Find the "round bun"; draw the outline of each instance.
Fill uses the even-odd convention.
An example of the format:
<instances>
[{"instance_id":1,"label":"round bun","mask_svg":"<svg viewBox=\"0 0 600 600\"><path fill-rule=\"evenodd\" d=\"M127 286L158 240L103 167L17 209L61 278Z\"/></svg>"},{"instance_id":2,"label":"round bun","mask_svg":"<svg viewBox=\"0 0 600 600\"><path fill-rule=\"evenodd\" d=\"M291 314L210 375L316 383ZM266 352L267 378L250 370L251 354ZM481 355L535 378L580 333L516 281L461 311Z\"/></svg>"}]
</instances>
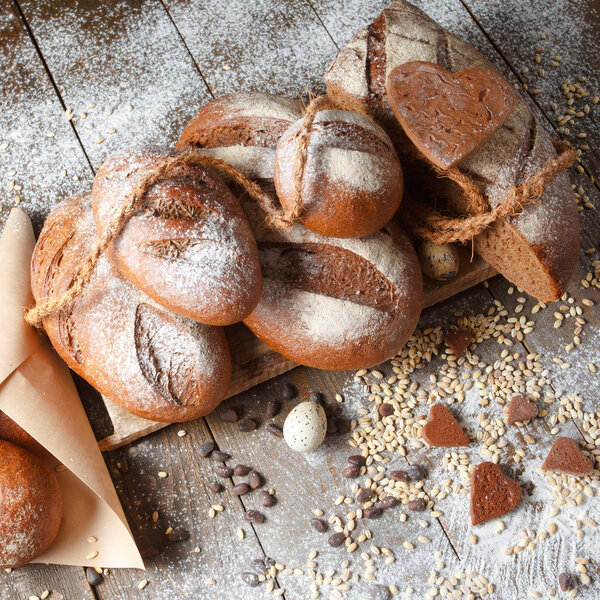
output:
<instances>
[{"instance_id":1,"label":"round bun","mask_svg":"<svg viewBox=\"0 0 600 600\"><path fill-rule=\"evenodd\" d=\"M422 302L422 277L417 257L407 236L396 222L392 221L381 230L364 238L345 240L322 237L298 223L286 232L261 228L262 214L255 205L247 204L246 209L257 236L264 278L263 295L258 306L244 322L263 342L289 359L301 364L324 369L341 370L371 367L386 360L398 352L413 332L419 318Z\"/></svg>"},{"instance_id":2,"label":"round bun","mask_svg":"<svg viewBox=\"0 0 600 600\"><path fill-rule=\"evenodd\" d=\"M38 456L43 457L51 455L44 447L5 413L0 410L0 440L11 442L18 445L32 453Z\"/></svg>"},{"instance_id":3,"label":"round bun","mask_svg":"<svg viewBox=\"0 0 600 600\"><path fill-rule=\"evenodd\" d=\"M62 494L55 476L42 462L39 458L10 442L0 441L0 568L17 567L28 563L48 548L56 538L62 517Z\"/></svg>"},{"instance_id":4,"label":"round bun","mask_svg":"<svg viewBox=\"0 0 600 600\"><path fill-rule=\"evenodd\" d=\"M311 130L302 179L300 183L301 197L300 221L308 228L322 235L341 238L352 238L366 236L380 229L393 217L401 202L403 191L403 176L401 166L391 141L383 129L371 119L363 115L342 110L323 110L316 114ZM303 122L301 118L285 132L278 144L275 158L274 179L277 194L284 209L289 213L295 202L294 168L299 147L299 136Z\"/></svg>"},{"instance_id":5,"label":"round bun","mask_svg":"<svg viewBox=\"0 0 600 600\"><path fill-rule=\"evenodd\" d=\"M261 295L261 274L256 244L245 216L237 199L222 180L211 171L201 166L188 166L177 169L169 178L152 186L145 196L145 210L131 217L118 237L109 248L108 255L120 273L157 302L177 314L206 324L223 326L239 322L254 309ZM158 148L145 148L114 153L103 163L94 180L92 194L94 217L99 234L103 232L140 178L162 160L180 154L173 150Z\"/></svg>"},{"instance_id":6,"label":"round bun","mask_svg":"<svg viewBox=\"0 0 600 600\"><path fill-rule=\"evenodd\" d=\"M222 96L204 105L186 126L177 145L180 150L192 147L202 153L224 160L252 179L272 179L276 145L284 131L302 115L300 101L263 93L236 93Z\"/></svg>"},{"instance_id":7,"label":"round bun","mask_svg":"<svg viewBox=\"0 0 600 600\"><path fill-rule=\"evenodd\" d=\"M107 257L102 255L96 265L92 278L68 309L45 319L44 327L55 349L71 368L114 402L133 414L156 421L173 422L195 419L209 413L222 401L229 386L231 377L231 361L224 329L199 323L174 314L160 306L119 274ZM89 195L68 199L58 204L46 220L32 258L32 290L36 300L65 292L82 261L88 255L96 236Z\"/></svg>"}]
</instances>

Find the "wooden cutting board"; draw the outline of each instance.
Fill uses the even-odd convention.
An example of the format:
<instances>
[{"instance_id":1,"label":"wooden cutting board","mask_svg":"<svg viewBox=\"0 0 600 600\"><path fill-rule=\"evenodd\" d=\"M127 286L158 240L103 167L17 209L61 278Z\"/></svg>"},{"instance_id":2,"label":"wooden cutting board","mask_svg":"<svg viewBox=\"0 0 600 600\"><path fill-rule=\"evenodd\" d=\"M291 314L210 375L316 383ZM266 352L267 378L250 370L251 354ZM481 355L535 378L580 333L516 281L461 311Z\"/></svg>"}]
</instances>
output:
<instances>
[{"instance_id":1,"label":"wooden cutting board","mask_svg":"<svg viewBox=\"0 0 600 600\"><path fill-rule=\"evenodd\" d=\"M297 364L270 349L241 324L237 324L226 329L232 356L233 367L232 380L227 396L231 397L294 368ZM477 256L472 260L467 249L461 248L461 269L456 278L447 282L440 282L424 277L424 309L455 295L495 275L496 271ZM112 434L99 441L100 450L107 451L117 448L167 426L167 423L155 422L132 415L104 396L104 402L114 430Z\"/></svg>"}]
</instances>

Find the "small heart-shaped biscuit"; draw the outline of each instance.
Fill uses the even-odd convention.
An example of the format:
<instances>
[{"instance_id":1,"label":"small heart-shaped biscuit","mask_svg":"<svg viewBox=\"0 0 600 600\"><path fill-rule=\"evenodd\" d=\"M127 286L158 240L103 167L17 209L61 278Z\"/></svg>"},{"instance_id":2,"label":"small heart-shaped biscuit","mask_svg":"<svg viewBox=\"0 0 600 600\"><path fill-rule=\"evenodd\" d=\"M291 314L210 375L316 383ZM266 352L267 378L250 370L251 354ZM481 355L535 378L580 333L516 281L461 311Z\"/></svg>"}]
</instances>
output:
<instances>
[{"instance_id":1,"label":"small heart-shaped biscuit","mask_svg":"<svg viewBox=\"0 0 600 600\"><path fill-rule=\"evenodd\" d=\"M559 472L574 475L585 475L591 472L594 466L592 461L581 453L580 449L576 441L567 437L559 437L553 445L545 461L542 466L543 470Z\"/></svg>"},{"instance_id":2,"label":"small heart-shaped biscuit","mask_svg":"<svg viewBox=\"0 0 600 600\"><path fill-rule=\"evenodd\" d=\"M387 81L387 95L394 114L408 136L426 158L442 169L453 167L482 145L504 124L515 104L516 96L511 87L499 74L491 70L480 68L472 68L453 73L436 64L418 61L413 61L398 66L389 75Z\"/></svg>"},{"instance_id":3,"label":"small heart-shaped biscuit","mask_svg":"<svg viewBox=\"0 0 600 600\"><path fill-rule=\"evenodd\" d=\"M518 483L503 473L497 465L491 462L483 462L476 467L471 477L471 499L470 508L472 525L477 525L501 516L511 511L521 502L521 489Z\"/></svg>"},{"instance_id":4,"label":"small heart-shaped biscuit","mask_svg":"<svg viewBox=\"0 0 600 600\"><path fill-rule=\"evenodd\" d=\"M464 329L449 329L444 332L443 337L444 342L453 353L455 357L459 357L466 350L473 340L472 332Z\"/></svg>"},{"instance_id":5,"label":"small heart-shaped biscuit","mask_svg":"<svg viewBox=\"0 0 600 600\"><path fill-rule=\"evenodd\" d=\"M511 400L509 407L507 421L508 425L512 425L518 422L526 422L538 416L539 410L536 404L530 401L522 395L515 395Z\"/></svg>"},{"instance_id":6,"label":"small heart-shaped biscuit","mask_svg":"<svg viewBox=\"0 0 600 600\"><path fill-rule=\"evenodd\" d=\"M469 440L457 421L446 407L439 404L431 405L430 412L430 421L424 426L421 434L423 439L431 446L453 447L458 446L465 446L469 445Z\"/></svg>"}]
</instances>

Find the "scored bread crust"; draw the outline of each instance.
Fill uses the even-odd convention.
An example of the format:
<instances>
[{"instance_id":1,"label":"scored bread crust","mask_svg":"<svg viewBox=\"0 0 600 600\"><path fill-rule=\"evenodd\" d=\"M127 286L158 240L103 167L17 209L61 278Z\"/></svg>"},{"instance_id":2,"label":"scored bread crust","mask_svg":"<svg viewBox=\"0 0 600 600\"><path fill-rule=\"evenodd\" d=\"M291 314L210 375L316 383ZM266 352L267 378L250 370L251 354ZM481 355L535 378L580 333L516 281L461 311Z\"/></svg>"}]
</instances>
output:
<instances>
[{"instance_id":1,"label":"scored bread crust","mask_svg":"<svg viewBox=\"0 0 600 600\"><path fill-rule=\"evenodd\" d=\"M258 307L243 321L263 342L289 359L306 366L334 370L366 368L383 362L397 353L413 332L419 319L422 302L422 278L418 260L407 235L393 219L380 231L362 238L346 239L324 237L297 223L288 231L265 229L261 210L253 203L249 202L243 204L258 241L263 271L263 295Z\"/></svg>"},{"instance_id":2,"label":"scored bread crust","mask_svg":"<svg viewBox=\"0 0 600 600\"><path fill-rule=\"evenodd\" d=\"M30 562L49 547L55 539L59 529L62 517L62 493L54 473L36 456L12 443L0 440L0 568L15 568Z\"/></svg>"},{"instance_id":3,"label":"scored bread crust","mask_svg":"<svg viewBox=\"0 0 600 600\"><path fill-rule=\"evenodd\" d=\"M229 386L231 377L231 361L226 337L222 328L202 324L167 311L120 275L106 256L102 255L95 266L93 276L70 307L44 320L44 327L55 349L67 365L114 402L135 415L157 421L170 422L191 420L207 414L221 402ZM60 202L48 216L34 250L31 268L32 291L36 301L65 292L81 263L89 253L97 234L92 215L89 195L83 195Z\"/></svg>"},{"instance_id":4,"label":"scored bread crust","mask_svg":"<svg viewBox=\"0 0 600 600\"><path fill-rule=\"evenodd\" d=\"M396 145L401 158L410 156L412 148L394 117L385 92L387 77L396 66L412 61L424 61L438 64L453 72L472 67L496 69L478 50L463 40L449 33L417 8L404 0L396 0L371 24L357 33L355 37L338 55L324 76L328 94L339 107L372 115L382 124ZM512 282L543 302L549 302L558 298L564 293L575 268L579 253L579 218L568 175L561 171L545 188L545 192L538 202L527 205L521 214L498 221L475 238L475 248L482 258ZM458 166L468 173L481 188L492 206L500 204L514 186L519 186L557 156L548 133L540 125L522 97L518 96L515 108L500 130ZM461 190L447 178L435 183L456 209L464 213L469 211L469 206Z\"/></svg>"},{"instance_id":5,"label":"scored bread crust","mask_svg":"<svg viewBox=\"0 0 600 600\"><path fill-rule=\"evenodd\" d=\"M210 170L200 166L185 166L177 169L166 179L154 184L144 196L144 208L128 220L118 237L109 247L107 254L121 274L159 303L176 314L208 324L222 326L239 322L256 307L261 294L261 275L256 243L240 204L224 182ZM180 154L174 150L152 147L116 152L105 161L96 175L92 188L92 199L94 217L99 233L103 232L140 178L162 160Z\"/></svg>"}]
</instances>

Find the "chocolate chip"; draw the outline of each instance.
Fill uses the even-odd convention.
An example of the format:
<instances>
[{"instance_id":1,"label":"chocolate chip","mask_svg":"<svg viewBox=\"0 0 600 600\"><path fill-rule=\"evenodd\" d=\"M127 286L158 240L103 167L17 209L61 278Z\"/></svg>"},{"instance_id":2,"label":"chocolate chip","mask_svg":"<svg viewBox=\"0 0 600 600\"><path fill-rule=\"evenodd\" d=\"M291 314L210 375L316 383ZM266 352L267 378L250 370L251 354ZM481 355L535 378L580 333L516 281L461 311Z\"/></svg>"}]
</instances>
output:
<instances>
[{"instance_id":1,"label":"chocolate chip","mask_svg":"<svg viewBox=\"0 0 600 600\"><path fill-rule=\"evenodd\" d=\"M262 478L258 472L254 470L253 470L248 473L247 482L253 490L259 488L262 484Z\"/></svg>"},{"instance_id":2,"label":"chocolate chip","mask_svg":"<svg viewBox=\"0 0 600 600\"><path fill-rule=\"evenodd\" d=\"M335 533L329 537L328 542L330 546L334 547L338 547L344 543L345 538L345 534L342 532L337 532Z\"/></svg>"},{"instance_id":3,"label":"chocolate chip","mask_svg":"<svg viewBox=\"0 0 600 600\"><path fill-rule=\"evenodd\" d=\"M327 421L327 433L330 434L336 434L338 430L337 420L335 419L329 418Z\"/></svg>"},{"instance_id":4,"label":"chocolate chip","mask_svg":"<svg viewBox=\"0 0 600 600\"><path fill-rule=\"evenodd\" d=\"M279 438L283 438L283 431L281 427L273 423L268 423L267 426L267 430L273 435Z\"/></svg>"},{"instance_id":5,"label":"chocolate chip","mask_svg":"<svg viewBox=\"0 0 600 600\"><path fill-rule=\"evenodd\" d=\"M360 466L365 466L366 462L365 458L363 456L359 455L353 455L348 458L348 462L353 465Z\"/></svg>"},{"instance_id":6,"label":"chocolate chip","mask_svg":"<svg viewBox=\"0 0 600 600\"><path fill-rule=\"evenodd\" d=\"M410 465L406 471L411 480L416 481L420 481L426 478L426 474L425 469L419 465Z\"/></svg>"},{"instance_id":7,"label":"chocolate chip","mask_svg":"<svg viewBox=\"0 0 600 600\"><path fill-rule=\"evenodd\" d=\"M220 420L224 422L234 422L238 420L238 416L237 412L233 409L227 409L223 411L222 411L219 415Z\"/></svg>"},{"instance_id":8,"label":"chocolate chip","mask_svg":"<svg viewBox=\"0 0 600 600\"><path fill-rule=\"evenodd\" d=\"M266 411L266 415L268 418L272 418L276 416L279 414L281 407L280 403L277 401L272 400L267 402Z\"/></svg>"},{"instance_id":9,"label":"chocolate chip","mask_svg":"<svg viewBox=\"0 0 600 600\"><path fill-rule=\"evenodd\" d=\"M362 502L366 502L372 499L374 494L370 489L361 489L358 493L356 497L357 501Z\"/></svg>"},{"instance_id":10,"label":"chocolate chip","mask_svg":"<svg viewBox=\"0 0 600 600\"><path fill-rule=\"evenodd\" d=\"M218 482L216 481L206 482L206 487L212 491L216 493L220 493L223 489L223 486Z\"/></svg>"},{"instance_id":11,"label":"chocolate chip","mask_svg":"<svg viewBox=\"0 0 600 600\"><path fill-rule=\"evenodd\" d=\"M141 550L140 553L143 559L144 558L152 558L158 556L160 553L160 548L159 548L155 546L147 546Z\"/></svg>"},{"instance_id":12,"label":"chocolate chip","mask_svg":"<svg viewBox=\"0 0 600 600\"><path fill-rule=\"evenodd\" d=\"M207 441L200 444L197 449L198 454L202 457L208 457L215 448L215 443L211 441Z\"/></svg>"},{"instance_id":13,"label":"chocolate chip","mask_svg":"<svg viewBox=\"0 0 600 600\"><path fill-rule=\"evenodd\" d=\"M324 398L322 393L318 391L313 390L309 392L308 396L308 400L311 401L318 403L322 403Z\"/></svg>"},{"instance_id":14,"label":"chocolate chip","mask_svg":"<svg viewBox=\"0 0 600 600\"><path fill-rule=\"evenodd\" d=\"M569 590L572 584L572 579L570 574L565 572L564 572L559 575L558 579L560 588L564 592Z\"/></svg>"},{"instance_id":15,"label":"chocolate chip","mask_svg":"<svg viewBox=\"0 0 600 600\"><path fill-rule=\"evenodd\" d=\"M392 480L397 481L406 482L410 480L409 473L405 470L395 470L390 473L389 476Z\"/></svg>"},{"instance_id":16,"label":"chocolate chip","mask_svg":"<svg viewBox=\"0 0 600 600\"><path fill-rule=\"evenodd\" d=\"M99 585L103 580L102 575L96 572L94 568L90 567L86 567L86 578L90 585L95 586Z\"/></svg>"},{"instance_id":17,"label":"chocolate chip","mask_svg":"<svg viewBox=\"0 0 600 600\"><path fill-rule=\"evenodd\" d=\"M239 496L245 494L249 492L251 488L250 487L247 483L239 483L241 484L234 485L231 489L231 494L235 496Z\"/></svg>"},{"instance_id":18,"label":"chocolate chip","mask_svg":"<svg viewBox=\"0 0 600 600\"><path fill-rule=\"evenodd\" d=\"M385 585L375 584L370 588L369 592L369 596L370 600L387 600L390 598L390 594L389 590Z\"/></svg>"},{"instance_id":19,"label":"chocolate chip","mask_svg":"<svg viewBox=\"0 0 600 600\"><path fill-rule=\"evenodd\" d=\"M188 539L190 535L188 531L182 527L175 527L167 536L170 542L179 542L184 541Z\"/></svg>"},{"instance_id":20,"label":"chocolate chip","mask_svg":"<svg viewBox=\"0 0 600 600\"><path fill-rule=\"evenodd\" d=\"M223 452L219 450L214 450L211 456L211 460L218 462L224 462L230 459L231 455L227 453Z\"/></svg>"},{"instance_id":21,"label":"chocolate chip","mask_svg":"<svg viewBox=\"0 0 600 600\"><path fill-rule=\"evenodd\" d=\"M260 502L263 507L271 507L275 505L277 501L275 496L271 494L266 490L259 490L259 498Z\"/></svg>"},{"instance_id":22,"label":"chocolate chip","mask_svg":"<svg viewBox=\"0 0 600 600\"><path fill-rule=\"evenodd\" d=\"M233 469L233 474L237 476L245 476L252 470L251 467L245 466L247 465L237 464Z\"/></svg>"},{"instance_id":23,"label":"chocolate chip","mask_svg":"<svg viewBox=\"0 0 600 600\"><path fill-rule=\"evenodd\" d=\"M317 532L323 533L327 531L328 529L328 524L324 521L320 519L316 518L312 518L311 520L310 518L310 523Z\"/></svg>"},{"instance_id":24,"label":"chocolate chip","mask_svg":"<svg viewBox=\"0 0 600 600\"><path fill-rule=\"evenodd\" d=\"M238 427L239 431L244 432L250 432L256 429L256 423L253 419L245 418L239 421Z\"/></svg>"},{"instance_id":25,"label":"chocolate chip","mask_svg":"<svg viewBox=\"0 0 600 600\"><path fill-rule=\"evenodd\" d=\"M228 478L232 476L233 472L233 469L224 465L220 464L216 464L214 468L214 472L219 476L224 478Z\"/></svg>"},{"instance_id":26,"label":"chocolate chip","mask_svg":"<svg viewBox=\"0 0 600 600\"><path fill-rule=\"evenodd\" d=\"M383 509L387 509L392 508L398 505L399 503L398 499L392 496L386 496L375 505Z\"/></svg>"},{"instance_id":27,"label":"chocolate chip","mask_svg":"<svg viewBox=\"0 0 600 600\"><path fill-rule=\"evenodd\" d=\"M127 459L125 457L121 457L120 459L116 461L115 466L118 472L124 474L129 472L129 467Z\"/></svg>"},{"instance_id":28,"label":"chocolate chip","mask_svg":"<svg viewBox=\"0 0 600 600\"><path fill-rule=\"evenodd\" d=\"M418 499L411 500L408 504L408 506L409 510L417 512L420 512L426 509L426 501L422 498L416 498Z\"/></svg>"},{"instance_id":29,"label":"chocolate chip","mask_svg":"<svg viewBox=\"0 0 600 600\"><path fill-rule=\"evenodd\" d=\"M350 422L347 420L343 418L337 418L337 433L340 434L345 434L349 432L350 430Z\"/></svg>"},{"instance_id":30,"label":"chocolate chip","mask_svg":"<svg viewBox=\"0 0 600 600\"><path fill-rule=\"evenodd\" d=\"M281 390L281 395L282 399L286 400L290 400L297 396L297 390L295 386L287 381L283 383Z\"/></svg>"},{"instance_id":31,"label":"chocolate chip","mask_svg":"<svg viewBox=\"0 0 600 600\"><path fill-rule=\"evenodd\" d=\"M394 406L388 403L381 403L378 408L378 412L381 417L386 417L392 415L394 412Z\"/></svg>"},{"instance_id":32,"label":"chocolate chip","mask_svg":"<svg viewBox=\"0 0 600 600\"><path fill-rule=\"evenodd\" d=\"M382 508L376 505L371 507L363 509L363 514L365 518L369 519L373 519L378 517L382 514L383 510Z\"/></svg>"},{"instance_id":33,"label":"chocolate chip","mask_svg":"<svg viewBox=\"0 0 600 600\"><path fill-rule=\"evenodd\" d=\"M260 581L259 577L256 573L248 572L243 572L241 575L242 580L250 587L256 587L260 585Z\"/></svg>"},{"instance_id":34,"label":"chocolate chip","mask_svg":"<svg viewBox=\"0 0 600 600\"><path fill-rule=\"evenodd\" d=\"M265 522L265 516L261 513L255 510L249 510L244 513L243 518L250 523L254 523L261 524Z\"/></svg>"},{"instance_id":35,"label":"chocolate chip","mask_svg":"<svg viewBox=\"0 0 600 600\"><path fill-rule=\"evenodd\" d=\"M251 561L250 565L253 571L260 575L266 575L267 573L267 569L265 563L266 562L262 559L258 558Z\"/></svg>"},{"instance_id":36,"label":"chocolate chip","mask_svg":"<svg viewBox=\"0 0 600 600\"><path fill-rule=\"evenodd\" d=\"M355 478L359 475L360 469L360 467L355 465L351 465L351 466L344 468L342 472L343 477L351 479Z\"/></svg>"}]
</instances>

